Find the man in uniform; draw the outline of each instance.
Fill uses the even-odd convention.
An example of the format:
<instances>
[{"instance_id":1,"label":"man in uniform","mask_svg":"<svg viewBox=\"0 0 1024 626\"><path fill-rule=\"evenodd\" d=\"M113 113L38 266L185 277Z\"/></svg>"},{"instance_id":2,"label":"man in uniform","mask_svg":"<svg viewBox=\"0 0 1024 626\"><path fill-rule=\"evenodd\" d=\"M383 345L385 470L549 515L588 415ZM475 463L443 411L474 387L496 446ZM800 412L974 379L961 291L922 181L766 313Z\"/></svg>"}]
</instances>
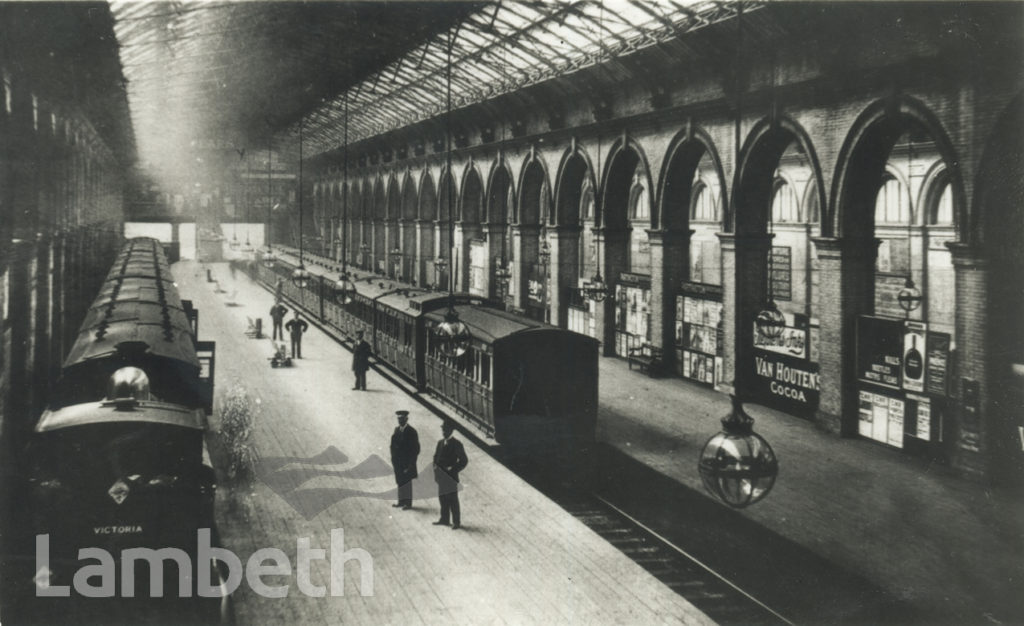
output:
<instances>
[{"instance_id":1,"label":"man in uniform","mask_svg":"<svg viewBox=\"0 0 1024 626\"><path fill-rule=\"evenodd\" d=\"M283 332L282 327L284 318L286 315L288 310L279 299L275 303L270 310L270 317L272 318L273 326L273 331L272 340L283 339Z\"/></svg>"},{"instance_id":2,"label":"man in uniform","mask_svg":"<svg viewBox=\"0 0 1024 626\"><path fill-rule=\"evenodd\" d=\"M450 520L452 529L459 529L461 525L460 506L458 494L459 482L459 473L466 467L468 460L462 443L453 436L454 426L451 422L446 420L442 425L443 438L437 444L433 461L433 465L435 480L438 486L439 499L441 508L440 519L432 524L448 526Z\"/></svg>"},{"instance_id":3,"label":"man in uniform","mask_svg":"<svg viewBox=\"0 0 1024 626\"><path fill-rule=\"evenodd\" d=\"M412 480L418 477L417 460L420 449L417 431L408 424L409 411L400 410L396 412L398 424L393 433L390 444L391 460L398 489L397 503L391 506L407 510L412 508Z\"/></svg>"},{"instance_id":4,"label":"man in uniform","mask_svg":"<svg viewBox=\"0 0 1024 626\"><path fill-rule=\"evenodd\" d=\"M371 354L371 348L368 342L364 341L364 331L360 330L356 334L356 344L353 350L353 354L352 369L355 375L355 383L354 390L366 390L366 373L369 368L369 362Z\"/></svg>"},{"instance_id":5,"label":"man in uniform","mask_svg":"<svg viewBox=\"0 0 1024 626\"><path fill-rule=\"evenodd\" d=\"M300 317L299 311L296 310L293 319L285 324L285 329L289 331L291 340L291 354L292 358L302 358L301 353L301 341L303 333L308 330L308 323Z\"/></svg>"}]
</instances>

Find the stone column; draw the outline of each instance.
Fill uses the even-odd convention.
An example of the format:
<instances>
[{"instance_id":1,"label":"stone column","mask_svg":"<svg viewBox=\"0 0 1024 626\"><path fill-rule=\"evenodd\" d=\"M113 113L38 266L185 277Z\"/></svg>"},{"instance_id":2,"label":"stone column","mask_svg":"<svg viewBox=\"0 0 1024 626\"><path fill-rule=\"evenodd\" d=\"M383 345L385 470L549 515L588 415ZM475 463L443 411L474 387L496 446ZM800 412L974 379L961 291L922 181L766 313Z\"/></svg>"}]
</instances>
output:
<instances>
[{"instance_id":1,"label":"stone column","mask_svg":"<svg viewBox=\"0 0 1024 626\"><path fill-rule=\"evenodd\" d=\"M648 230L651 259L651 308L652 312L651 327L651 340L654 345L663 349L663 357L666 371L672 371L675 357L675 299L682 281L688 274L689 242L694 230Z\"/></svg>"},{"instance_id":2,"label":"stone column","mask_svg":"<svg viewBox=\"0 0 1024 626\"><path fill-rule=\"evenodd\" d=\"M576 287L578 273L579 243L581 227L577 225L560 225L550 231L549 239L551 251L550 271L549 317L552 323L566 329L568 322L568 290Z\"/></svg>"},{"instance_id":3,"label":"stone column","mask_svg":"<svg viewBox=\"0 0 1024 626\"><path fill-rule=\"evenodd\" d=\"M458 266L458 272L456 276L456 291L469 292L470 258L471 241L482 237L482 229L479 223L460 222L455 225L455 238L456 250L455 259Z\"/></svg>"},{"instance_id":4,"label":"stone column","mask_svg":"<svg viewBox=\"0 0 1024 626\"><path fill-rule=\"evenodd\" d=\"M434 276L426 276L428 266L426 262L434 257L434 221L427 219L415 219L416 250L415 255L415 274L414 278L418 286L426 286L434 282Z\"/></svg>"},{"instance_id":5,"label":"stone column","mask_svg":"<svg viewBox=\"0 0 1024 626\"><path fill-rule=\"evenodd\" d=\"M819 237L812 240L817 250L819 265L818 317L820 322L819 345L820 404L815 417L816 422L827 431L844 435L856 435L858 417L856 371L856 322L859 315L873 310L873 279L878 240L873 238L838 238Z\"/></svg>"},{"instance_id":6,"label":"stone column","mask_svg":"<svg viewBox=\"0 0 1024 626\"><path fill-rule=\"evenodd\" d=\"M721 391L746 397L752 372L753 326L755 317L765 303L767 272L767 256L773 236L768 234L737 235L733 233L718 233L721 249L723 270L722 274L723 302L723 366Z\"/></svg>"},{"instance_id":7,"label":"stone column","mask_svg":"<svg viewBox=\"0 0 1024 626\"><path fill-rule=\"evenodd\" d=\"M528 272L527 267L535 261L539 252L538 237L540 230L540 226L535 224L527 225L512 225L513 243L512 255L514 259L510 287L514 290L512 304L514 308L521 311L525 309L527 301L528 279Z\"/></svg>"},{"instance_id":8,"label":"stone column","mask_svg":"<svg viewBox=\"0 0 1024 626\"><path fill-rule=\"evenodd\" d=\"M949 363L949 372L956 372L958 377L950 380L950 395L958 400L949 412L946 431L952 439L952 463L955 468L967 475L980 478L990 473L994 464L991 442L996 430L992 427L1000 410L993 403L991 384L992 369L987 349L988 337L1005 331L998 328L990 328L990 268L981 251L963 243L949 243L955 274L955 363ZM977 384L977 408L966 406L964 394L964 384ZM1001 411L1020 410L1003 407Z\"/></svg>"},{"instance_id":9,"label":"stone column","mask_svg":"<svg viewBox=\"0 0 1024 626\"><path fill-rule=\"evenodd\" d=\"M615 305L614 293L620 274L628 269L628 245L630 232L628 228L620 229L594 228L595 241L598 248L598 266L611 294L601 303L596 303L594 310L595 326L598 338L603 344L602 352L604 356L615 356L615 329L614 325Z\"/></svg>"},{"instance_id":10,"label":"stone column","mask_svg":"<svg viewBox=\"0 0 1024 626\"><path fill-rule=\"evenodd\" d=\"M502 243L504 236L506 225L502 223L489 223L482 226L486 234L487 246L487 255L484 282L485 294L489 297L493 297L495 293L495 286L491 283L496 280L494 277L494 273L497 268L495 257L501 257L501 263L508 263L508 251L502 254Z\"/></svg>"}]
</instances>

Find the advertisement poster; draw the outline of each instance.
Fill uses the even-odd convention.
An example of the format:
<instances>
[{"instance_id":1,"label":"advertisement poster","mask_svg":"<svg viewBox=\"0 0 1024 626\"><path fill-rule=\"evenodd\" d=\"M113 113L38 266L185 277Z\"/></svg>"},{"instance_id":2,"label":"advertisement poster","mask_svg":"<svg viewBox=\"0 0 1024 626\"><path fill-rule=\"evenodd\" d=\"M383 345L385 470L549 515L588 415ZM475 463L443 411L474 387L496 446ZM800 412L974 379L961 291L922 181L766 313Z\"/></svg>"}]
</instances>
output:
<instances>
[{"instance_id":1,"label":"advertisement poster","mask_svg":"<svg viewBox=\"0 0 1024 626\"><path fill-rule=\"evenodd\" d=\"M950 335L945 333L928 332L926 342L927 347L926 356L926 376L925 385L927 393L936 396L943 397L948 395L948 367L951 344Z\"/></svg>"},{"instance_id":2,"label":"advertisement poster","mask_svg":"<svg viewBox=\"0 0 1024 626\"><path fill-rule=\"evenodd\" d=\"M483 296L487 296L485 288L486 242L475 240L470 242L470 265L468 290L471 294Z\"/></svg>"},{"instance_id":3,"label":"advertisement poster","mask_svg":"<svg viewBox=\"0 0 1024 626\"><path fill-rule=\"evenodd\" d=\"M925 376L926 366L925 357L927 353L926 338L927 327L925 323L907 320L905 324L903 340L903 347L902 370L903 386L904 390L921 393L925 388Z\"/></svg>"},{"instance_id":4,"label":"advertisement poster","mask_svg":"<svg viewBox=\"0 0 1024 626\"><path fill-rule=\"evenodd\" d=\"M798 359L787 355L761 350L754 350L754 372L752 388L758 399L765 404L790 413L806 415L817 409L820 396L819 365L803 359Z\"/></svg>"},{"instance_id":5,"label":"advertisement poster","mask_svg":"<svg viewBox=\"0 0 1024 626\"><path fill-rule=\"evenodd\" d=\"M755 323L754 334L754 347L759 349L783 354L797 358L804 359L808 358L808 351L809 321L807 315L783 313L787 325L778 338L771 338L758 331Z\"/></svg>"},{"instance_id":6,"label":"advertisement poster","mask_svg":"<svg viewBox=\"0 0 1024 626\"><path fill-rule=\"evenodd\" d=\"M926 441L930 440L931 436L931 405L930 401L927 397L908 394L907 399L914 402L916 406L916 410L914 414L906 416L915 425L912 433L910 428L907 429L908 433L917 438Z\"/></svg>"},{"instance_id":7,"label":"advertisement poster","mask_svg":"<svg viewBox=\"0 0 1024 626\"><path fill-rule=\"evenodd\" d=\"M858 415L859 419L858 426L858 434L864 437L872 438L873 410L873 400L874 394L860 389L858 401Z\"/></svg>"},{"instance_id":8,"label":"advertisement poster","mask_svg":"<svg viewBox=\"0 0 1024 626\"><path fill-rule=\"evenodd\" d=\"M857 321L857 375L860 380L882 386L897 389L901 387L903 344L904 334L903 321L865 316L860 316Z\"/></svg>"}]
</instances>

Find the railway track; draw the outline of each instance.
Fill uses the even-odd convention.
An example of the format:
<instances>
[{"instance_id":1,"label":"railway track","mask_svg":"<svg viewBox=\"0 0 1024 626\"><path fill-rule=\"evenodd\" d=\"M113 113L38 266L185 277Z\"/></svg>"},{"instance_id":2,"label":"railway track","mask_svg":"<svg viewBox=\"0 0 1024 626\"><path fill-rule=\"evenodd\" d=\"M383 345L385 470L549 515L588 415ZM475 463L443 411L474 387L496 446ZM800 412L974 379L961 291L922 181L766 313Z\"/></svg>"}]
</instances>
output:
<instances>
[{"instance_id":1,"label":"railway track","mask_svg":"<svg viewBox=\"0 0 1024 626\"><path fill-rule=\"evenodd\" d=\"M685 551L599 495L589 493L537 486L541 491L664 584L683 597L719 624L730 625L794 625L791 621L770 608Z\"/></svg>"},{"instance_id":2,"label":"railway track","mask_svg":"<svg viewBox=\"0 0 1024 626\"><path fill-rule=\"evenodd\" d=\"M896 601L884 591L776 537L765 537L762 529L696 493L661 476L605 444L597 444L595 466L603 467L602 475L583 478L589 487L566 487L564 473L532 464L525 466L504 456L492 441L484 440L453 407L414 388L404 377L381 360L371 366L377 374L403 390L426 410L442 418L453 419L461 432L665 584L721 625L766 625L827 622L836 623L926 623L916 611ZM308 320L341 344L347 345L342 334L310 312ZM807 581L814 581L819 596L806 593ZM831 601L823 606L815 597L831 597ZM760 562L754 568L751 558ZM269 291L268 285L255 281Z\"/></svg>"}]
</instances>

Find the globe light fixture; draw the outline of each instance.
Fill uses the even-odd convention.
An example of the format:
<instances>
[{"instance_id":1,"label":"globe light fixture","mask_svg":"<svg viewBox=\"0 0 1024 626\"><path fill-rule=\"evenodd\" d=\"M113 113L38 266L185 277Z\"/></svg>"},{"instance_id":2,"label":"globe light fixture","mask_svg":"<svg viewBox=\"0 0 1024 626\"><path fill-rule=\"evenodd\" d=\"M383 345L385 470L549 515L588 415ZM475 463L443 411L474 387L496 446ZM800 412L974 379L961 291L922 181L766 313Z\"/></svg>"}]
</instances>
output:
<instances>
[{"instance_id":1,"label":"globe light fixture","mask_svg":"<svg viewBox=\"0 0 1024 626\"><path fill-rule=\"evenodd\" d=\"M743 410L741 401L735 396L731 396L733 410L721 420L723 430L709 439L701 452L698 468L703 483L706 489L724 503L734 508L744 508L759 501L768 495L775 483L778 473L778 462L771 447L764 438L753 432L753 419Z\"/></svg>"}]
</instances>

